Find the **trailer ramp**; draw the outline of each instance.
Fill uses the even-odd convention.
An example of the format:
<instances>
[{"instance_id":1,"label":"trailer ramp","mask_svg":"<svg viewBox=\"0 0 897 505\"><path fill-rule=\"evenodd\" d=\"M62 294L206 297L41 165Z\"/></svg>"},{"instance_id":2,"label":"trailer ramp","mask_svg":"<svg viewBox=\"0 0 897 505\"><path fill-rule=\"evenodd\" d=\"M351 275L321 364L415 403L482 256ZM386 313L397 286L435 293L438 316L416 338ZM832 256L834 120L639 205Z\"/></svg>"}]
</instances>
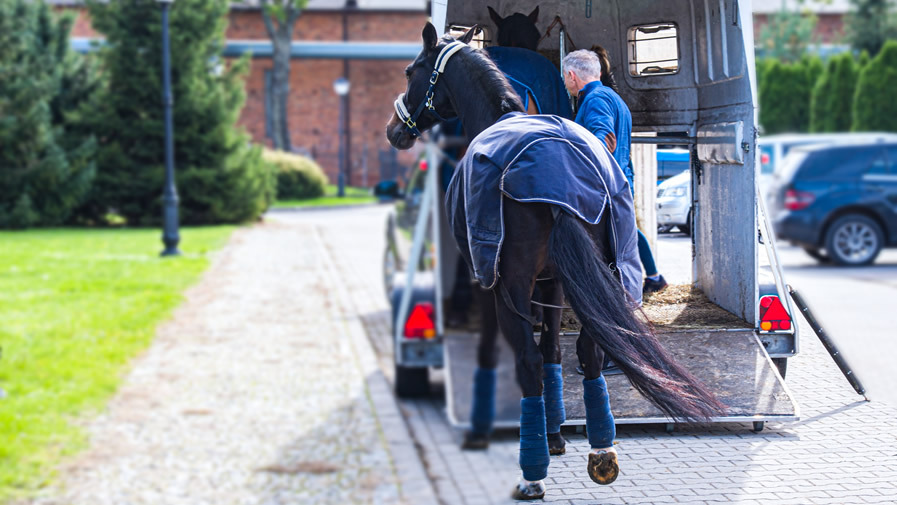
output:
<instances>
[{"instance_id":1,"label":"trailer ramp","mask_svg":"<svg viewBox=\"0 0 897 505\"><path fill-rule=\"evenodd\" d=\"M688 330L660 332L658 338L667 350L684 366L707 385L729 409L727 416L715 418L716 422L760 423L766 421L789 421L799 419L799 412L784 382L752 329ZM474 372L476 367L477 335L465 332L446 334L445 345L448 417L452 425L462 428L469 427ZM635 390L623 374L606 376L614 416L617 424L668 423L673 422ZM521 394L515 378L513 353L504 340L500 339L501 350L497 376L496 427L519 427L519 402ZM565 425L585 425L585 412L582 400L582 376L576 373L577 360L575 346L577 335L568 333L561 336L564 376L564 397L567 420Z\"/></svg>"}]
</instances>

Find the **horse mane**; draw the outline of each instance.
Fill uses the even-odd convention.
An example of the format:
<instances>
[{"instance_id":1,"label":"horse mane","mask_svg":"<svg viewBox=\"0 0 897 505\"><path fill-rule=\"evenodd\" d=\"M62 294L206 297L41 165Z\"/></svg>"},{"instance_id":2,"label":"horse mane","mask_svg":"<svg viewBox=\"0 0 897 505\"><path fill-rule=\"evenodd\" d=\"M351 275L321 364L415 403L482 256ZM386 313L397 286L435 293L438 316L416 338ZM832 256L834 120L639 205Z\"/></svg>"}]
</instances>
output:
<instances>
[{"instance_id":1,"label":"horse mane","mask_svg":"<svg viewBox=\"0 0 897 505\"><path fill-rule=\"evenodd\" d=\"M472 68L467 69L469 75L474 83L484 90L491 103L498 103L501 114L517 111L521 112L525 111L523 104L505 76L498 68L485 51L476 49L466 52L470 57L467 61ZM448 42L455 40L447 36L444 40Z\"/></svg>"},{"instance_id":2,"label":"horse mane","mask_svg":"<svg viewBox=\"0 0 897 505\"><path fill-rule=\"evenodd\" d=\"M617 85L613 74L611 68L609 55L606 49L599 45L595 45L590 48L599 58L601 70L601 77L600 79L603 85L612 89L613 91L618 92Z\"/></svg>"}]
</instances>

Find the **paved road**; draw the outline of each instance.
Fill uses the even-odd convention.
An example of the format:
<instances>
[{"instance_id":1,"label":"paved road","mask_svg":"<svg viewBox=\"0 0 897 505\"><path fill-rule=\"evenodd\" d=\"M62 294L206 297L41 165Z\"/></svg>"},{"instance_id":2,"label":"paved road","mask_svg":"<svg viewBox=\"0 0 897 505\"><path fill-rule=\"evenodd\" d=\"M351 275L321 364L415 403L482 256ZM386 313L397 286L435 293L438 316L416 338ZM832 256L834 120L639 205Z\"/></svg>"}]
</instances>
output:
<instances>
[{"instance_id":1,"label":"paved road","mask_svg":"<svg viewBox=\"0 0 897 505\"><path fill-rule=\"evenodd\" d=\"M897 406L897 369L894 365L894 359L897 355L897 250L885 250L872 267L846 268L819 263L804 253L800 248L780 243L779 250L787 281L804 296L814 313L837 344L866 387L871 398ZM659 235L657 256L660 270L674 282L686 282L691 275L690 258L690 239L681 233ZM815 339L813 332L803 332L803 339Z\"/></svg>"},{"instance_id":2,"label":"paved road","mask_svg":"<svg viewBox=\"0 0 897 505\"><path fill-rule=\"evenodd\" d=\"M788 383L802 410L800 422L771 424L761 433L752 433L750 425L717 425L710 427L684 427L668 435L660 425L619 426L618 435L622 475L611 487L594 486L584 473L588 444L583 435L568 431L568 455L552 459L547 482L549 489L545 502L569 504L670 503L809 504L894 503L897 487L897 409L886 402L860 402L816 340L808 337L800 355L789 364ZM447 425L438 374L434 378L434 396L421 400L399 402L441 504L482 504L507 502L508 492L520 474L517 465L517 440L514 431L501 433L487 452L464 452L457 449L461 434ZM303 212L277 216L292 221L317 223L323 237L387 374L391 370L388 306L382 290L379 267L383 242L383 224L387 208L369 207L364 209ZM688 242L671 238L672 250L683 247L688 256ZM664 240L660 250L661 262L673 257Z\"/></svg>"},{"instance_id":3,"label":"paved road","mask_svg":"<svg viewBox=\"0 0 897 505\"><path fill-rule=\"evenodd\" d=\"M333 243L321 239L320 220L285 222L274 219L238 230L172 318L158 329L153 345L137 360L117 394L99 416L87 423L91 446L61 469L59 483L31 503L43 505L163 505L416 504L435 502L434 494L389 385L379 369L377 358L328 248Z\"/></svg>"}]
</instances>

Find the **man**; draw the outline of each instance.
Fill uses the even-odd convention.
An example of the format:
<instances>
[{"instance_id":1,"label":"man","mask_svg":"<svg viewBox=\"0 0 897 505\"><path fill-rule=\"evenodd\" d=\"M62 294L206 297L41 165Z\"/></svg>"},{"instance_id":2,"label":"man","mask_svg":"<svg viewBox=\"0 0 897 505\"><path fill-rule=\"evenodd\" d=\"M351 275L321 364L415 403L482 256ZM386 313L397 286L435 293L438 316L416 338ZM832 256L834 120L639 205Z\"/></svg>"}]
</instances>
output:
<instances>
[{"instance_id":1,"label":"man","mask_svg":"<svg viewBox=\"0 0 897 505\"><path fill-rule=\"evenodd\" d=\"M564 59L564 84L571 95L578 97L578 110L574 121L585 127L604 143L624 172L633 192L633 172L630 160L632 121L630 111L619 95L609 87L602 84L602 63L597 54L590 50L578 50L568 54ZM643 290L645 294L662 290L667 286L667 282L659 273L647 240L640 230L638 236L639 255L646 274Z\"/></svg>"}]
</instances>

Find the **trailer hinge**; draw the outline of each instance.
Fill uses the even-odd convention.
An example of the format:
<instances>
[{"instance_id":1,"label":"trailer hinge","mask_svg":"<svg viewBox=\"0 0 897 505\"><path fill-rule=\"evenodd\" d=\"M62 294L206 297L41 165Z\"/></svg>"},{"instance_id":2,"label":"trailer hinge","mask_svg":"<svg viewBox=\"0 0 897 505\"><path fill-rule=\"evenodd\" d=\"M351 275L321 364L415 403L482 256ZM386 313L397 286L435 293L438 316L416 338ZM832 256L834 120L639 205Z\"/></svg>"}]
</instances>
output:
<instances>
[{"instance_id":1,"label":"trailer hinge","mask_svg":"<svg viewBox=\"0 0 897 505\"><path fill-rule=\"evenodd\" d=\"M702 185L703 166L697 155L697 148L693 145L691 155L693 170L697 185Z\"/></svg>"}]
</instances>

